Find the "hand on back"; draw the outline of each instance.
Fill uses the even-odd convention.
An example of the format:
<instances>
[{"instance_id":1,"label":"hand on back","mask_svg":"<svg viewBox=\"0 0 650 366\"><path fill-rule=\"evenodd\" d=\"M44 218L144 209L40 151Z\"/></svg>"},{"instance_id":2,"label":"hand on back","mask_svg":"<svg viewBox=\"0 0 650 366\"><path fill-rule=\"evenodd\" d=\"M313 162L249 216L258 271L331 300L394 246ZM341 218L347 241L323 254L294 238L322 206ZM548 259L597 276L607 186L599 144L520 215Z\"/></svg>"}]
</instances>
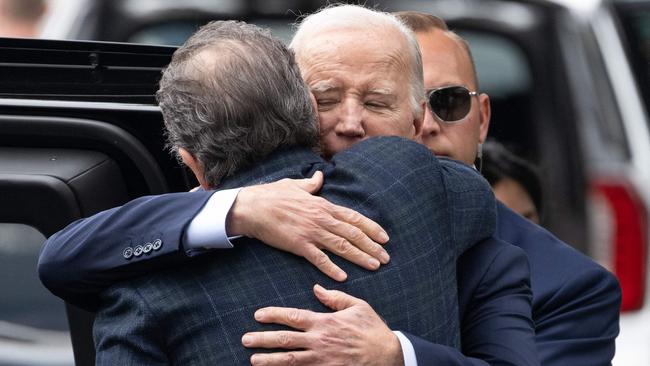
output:
<instances>
[{"instance_id":1,"label":"hand on back","mask_svg":"<svg viewBox=\"0 0 650 366\"><path fill-rule=\"evenodd\" d=\"M348 275L324 253L324 249L369 270L377 270L381 264L386 264L390 259L387 253L381 245L388 241L388 236L378 224L353 210L333 204L322 198L312 195L319 191L323 183L323 172L316 172L312 178L299 180L285 179L268 184L246 187L240 191L230 212L227 222L227 232L231 235L243 235L256 238L271 246L305 258L328 276L339 281L344 281Z\"/></svg>"}]
</instances>

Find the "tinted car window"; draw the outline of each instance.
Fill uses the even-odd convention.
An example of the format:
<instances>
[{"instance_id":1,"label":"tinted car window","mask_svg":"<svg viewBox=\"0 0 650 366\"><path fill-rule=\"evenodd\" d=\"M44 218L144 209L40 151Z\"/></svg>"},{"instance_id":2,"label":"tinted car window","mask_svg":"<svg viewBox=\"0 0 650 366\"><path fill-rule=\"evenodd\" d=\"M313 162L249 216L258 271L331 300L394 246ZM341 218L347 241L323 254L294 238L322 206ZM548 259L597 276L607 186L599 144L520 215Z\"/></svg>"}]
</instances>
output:
<instances>
[{"instance_id":1,"label":"tinted car window","mask_svg":"<svg viewBox=\"0 0 650 366\"><path fill-rule=\"evenodd\" d=\"M27 225L0 223L0 286L3 290L3 300L0 304L0 319L9 322L29 326L53 330L67 330L67 324L65 316L63 303L48 292L39 281L35 269L37 265L38 254L45 237L35 229Z\"/></svg>"},{"instance_id":2,"label":"tinted car window","mask_svg":"<svg viewBox=\"0 0 650 366\"><path fill-rule=\"evenodd\" d=\"M492 109L492 116L489 132L490 136L500 141L514 151L531 159L536 156L530 147L535 145L535 137L531 135L532 130L531 125L533 120L531 108L533 82L531 67L522 49L510 39L504 36L483 31L457 30L460 35L467 40L474 58L479 80L479 91L487 93L490 97Z\"/></svg>"},{"instance_id":3,"label":"tinted car window","mask_svg":"<svg viewBox=\"0 0 650 366\"><path fill-rule=\"evenodd\" d=\"M33 227L20 224L0 223L0 288L2 292L0 303L0 365L73 365L72 347L68 330L68 326L63 302L49 293L38 280L36 269L38 254L45 237Z\"/></svg>"},{"instance_id":4,"label":"tinted car window","mask_svg":"<svg viewBox=\"0 0 650 366\"><path fill-rule=\"evenodd\" d=\"M185 22L172 22L168 23L153 25L142 29L136 32L125 41L132 43L155 44L162 45L179 46L192 34L196 31L196 26L193 24Z\"/></svg>"}]
</instances>

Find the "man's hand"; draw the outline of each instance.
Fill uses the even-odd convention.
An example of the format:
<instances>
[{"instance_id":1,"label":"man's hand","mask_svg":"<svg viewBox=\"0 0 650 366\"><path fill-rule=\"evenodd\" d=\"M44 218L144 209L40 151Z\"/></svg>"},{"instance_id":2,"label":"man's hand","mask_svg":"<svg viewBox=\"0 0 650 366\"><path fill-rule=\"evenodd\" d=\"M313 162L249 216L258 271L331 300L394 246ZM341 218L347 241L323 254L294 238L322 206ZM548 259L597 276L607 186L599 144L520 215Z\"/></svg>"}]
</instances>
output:
<instances>
[{"instance_id":1,"label":"man's hand","mask_svg":"<svg viewBox=\"0 0 650 366\"><path fill-rule=\"evenodd\" d=\"M381 245L388 241L388 236L378 224L353 210L335 205L320 197L311 195L319 191L323 183L323 172L316 172L312 178L299 180L285 179L273 183L242 188L231 209L227 222L227 232L231 235L243 235L256 238L274 247L305 258L328 276L341 282L347 278L347 274L330 260L323 250L336 254L366 269L375 270L390 260L389 256Z\"/></svg>"},{"instance_id":2,"label":"man's hand","mask_svg":"<svg viewBox=\"0 0 650 366\"><path fill-rule=\"evenodd\" d=\"M250 348L282 348L296 351L254 354L250 359L253 366L284 365L403 365L403 357L399 340L370 306L365 301L335 290L326 290L317 284L314 288L315 295L322 303L337 311L333 313L318 313L302 309L271 307L263 308L255 312L255 319L262 323L273 323L286 325L303 331L272 331L247 333L242 338L243 346Z\"/></svg>"}]
</instances>

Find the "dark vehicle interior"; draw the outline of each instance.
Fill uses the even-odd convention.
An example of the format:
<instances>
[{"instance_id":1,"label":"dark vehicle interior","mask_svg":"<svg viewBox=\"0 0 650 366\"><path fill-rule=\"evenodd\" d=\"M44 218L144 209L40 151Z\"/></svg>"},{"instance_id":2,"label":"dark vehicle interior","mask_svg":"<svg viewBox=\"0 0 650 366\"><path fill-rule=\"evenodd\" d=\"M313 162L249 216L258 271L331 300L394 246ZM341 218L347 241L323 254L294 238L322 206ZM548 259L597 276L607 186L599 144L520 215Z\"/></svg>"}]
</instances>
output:
<instances>
[{"instance_id":1,"label":"dark vehicle interior","mask_svg":"<svg viewBox=\"0 0 650 366\"><path fill-rule=\"evenodd\" d=\"M52 42L35 42L19 40L5 40L0 53L1 75L4 81L0 96L23 100L23 105L1 106L0 133L0 222L18 224L33 228L47 237L75 220L124 203L139 196L187 189L190 184L184 171L163 148L162 122L152 97L161 68L168 63L173 48L157 47L131 47L127 50L110 44L93 45L82 43ZM68 305L67 311L77 366L94 364L94 355L91 328L93 315ZM20 263L21 267L7 273L29 285L34 306L49 307L54 300L38 281L35 269L40 243L28 255L32 265ZM45 314L44 309L22 309L4 319L22 324L29 313ZM66 330L65 324L44 324L38 326L47 329ZM16 301L24 302L24 296L8 296Z\"/></svg>"},{"instance_id":2,"label":"dark vehicle interior","mask_svg":"<svg viewBox=\"0 0 650 366\"><path fill-rule=\"evenodd\" d=\"M169 61L175 47L60 41L35 41L0 39L0 182L0 225L13 225L11 230L30 230L38 232L24 263L1 267L3 281L23 281L33 297L32 306L51 309L59 303L40 285L34 270L41 240L76 220L143 195L186 190L196 185L193 179L164 148L163 124L153 96L161 70ZM556 23L557 7L533 1L518 3L488 1L462 16L423 1L401 2L399 9L393 9L390 1L381 6L387 10L421 10L440 15L448 20L450 27L468 39L476 60L482 90L490 94L493 113L490 135L520 155L538 164L542 173L547 215L542 220L543 225L580 250L586 251L585 192L587 186L574 112L572 94L566 92L568 72L560 53ZM288 40L292 33L290 26L297 16L320 8L322 1L223 1L219 11L204 5L192 7L192 1L182 10L164 7L141 13L132 9L134 0L98 1L83 29L84 39L98 39L103 41L179 45L200 25L215 19L238 19L270 27L280 37ZM92 314L66 306L76 365L94 365L94 351L91 332ZM20 309L17 302L14 315L1 319L22 324L29 324L25 314L41 310ZM57 324L41 322L35 326L66 332L62 313ZM508 18L508 12L518 12L523 18ZM637 67L642 69L645 60L638 60Z\"/></svg>"}]
</instances>

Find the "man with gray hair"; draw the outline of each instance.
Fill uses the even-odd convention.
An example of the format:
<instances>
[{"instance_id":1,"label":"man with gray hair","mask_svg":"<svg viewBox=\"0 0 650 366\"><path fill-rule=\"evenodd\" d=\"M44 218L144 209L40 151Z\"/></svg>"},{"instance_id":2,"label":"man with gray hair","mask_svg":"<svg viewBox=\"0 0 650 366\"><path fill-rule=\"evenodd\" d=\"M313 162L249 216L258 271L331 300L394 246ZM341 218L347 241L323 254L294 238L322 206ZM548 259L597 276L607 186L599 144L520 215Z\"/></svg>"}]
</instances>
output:
<instances>
[{"instance_id":1,"label":"man with gray hair","mask_svg":"<svg viewBox=\"0 0 650 366\"><path fill-rule=\"evenodd\" d=\"M253 364L387 364L386 356L411 364L483 365L487 363L518 365L536 364L530 308L528 269L525 257L520 249L491 238L471 249L481 263L498 263L501 270L481 274L485 287L461 286L463 298L471 297L486 310L463 319L464 334L463 349L470 357L463 356L457 349L416 337L395 332L401 347L394 347L397 341L378 315L364 302L341 293L320 292L319 299L338 312L327 314L291 309L270 308L256 313L255 318L262 322L276 322L290 325L304 332L248 333L241 341L248 346L295 349L285 353L255 354L252 359ZM356 6L331 7L308 19L317 21L299 54L303 75L317 98L323 153L337 161L336 153L374 135L396 135L412 138L420 130L424 109L421 60L413 35L391 15ZM244 199L243 189L237 198L228 217L220 221L211 212L213 202L182 194L150 198L157 203L154 209L149 209L139 201L99 217L85 220L49 239L44 250L40 267L61 294L72 287L59 284L72 284L84 290L94 286L99 292L98 277L106 283L106 261L97 260L99 250L109 253L120 249L118 243L135 236L147 238L156 231L139 224L142 220L165 228L170 238L181 238L185 248L194 246L189 234L197 222L208 222L209 227L224 225L230 235L243 233L237 228L240 222L262 214L257 212L260 204L275 196L290 197L285 191L268 188ZM255 220L256 232L252 235L260 239L258 233L273 234L265 238L281 237L290 231L300 238L309 237L302 226L287 228L280 214L288 208L307 206L301 196L300 201L287 201L275 212L266 210L264 219ZM462 209L477 197L466 191L459 203L447 202L451 210L446 215L455 222L454 215L461 215L466 227L454 226L452 238L461 239L481 229L480 217ZM147 263L158 263L162 250L134 259L128 269L110 268L109 275L116 281L147 273ZM392 151L380 151L372 158L381 160L382 171L368 173L382 176L391 173L400 153ZM228 247L219 244L219 234L207 234L199 247ZM66 283L57 275L61 267L83 269L66 273ZM388 227L391 234L391 251L401 244L394 230ZM389 319L382 309L376 308L394 329L409 331ZM409 222L422 213L416 210L404 215L402 219ZM431 217L426 230L439 230L439 222ZM423 202L430 192L415 190L409 195L418 195ZM75 253L85 253L86 263L79 261L80 255L65 255L73 247ZM380 270L391 270L396 258L391 252L391 264ZM414 303L416 298L402 297L400 303ZM420 169L421 161L406 161L398 164L413 163ZM101 229L93 228L93 222L103 222ZM465 266L473 269L474 261L466 261ZM319 34L318 29L326 24L329 28ZM279 300L270 305L289 305ZM188 209L177 210L178 205L187 205ZM154 211L156 221L147 221ZM383 295L389 298L396 293L390 291ZM176 263L185 263L175 256ZM415 281L407 285L418 287ZM456 319L450 312L447 318ZM300 43L297 37L293 47ZM475 335L473 329L482 329Z\"/></svg>"},{"instance_id":2,"label":"man with gray hair","mask_svg":"<svg viewBox=\"0 0 650 366\"><path fill-rule=\"evenodd\" d=\"M355 308L373 308L380 312L388 324L377 322L366 324L366 331L387 336L376 338L373 357L391 365L403 362L400 341L387 327L404 330L447 347L459 347L455 266L458 255L476 242L490 236L494 227L494 202L487 184L469 167L450 161L439 162L427 149L416 143L395 137L369 139L331 156L331 165L314 153L318 143L317 128L307 89L290 52L266 31L239 22L213 22L202 28L176 52L161 81L158 95L171 146L195 174L203 189L230 188L288 178L304 178L321 169L327 179L319 194L335 203L348 206L379 222L391 234L391 264L374 274L345 263L337 263L349 273L351 281L336 284L298 258L273 249L256 240L243 238L234 249L216 256L205 255L188 265L118 284L102 294L102 306L94 323L98 364L247 364L251 353L240 346L241 335L258 327L252 316L257 308L274 304L324 310L323 304L338 311L346 307L354 320ZM173 232L185 227L189 220L172 220L165 212L176 209L178 215L192 217L211 195L203 191L179 195L178 207L165 201L158 208L149 197L130 203L132 207L144 204L156 214L144 220L137 220L141 212L121 214L115 210L87 219L86 225L110 221L110 216L133 222L133 232L157 231L148 225L167 227ZM409 93L394 95L395 84L381 82L371 91L387 104L401 104L392 111L408 116L410 108L401 108ZM416 118L383 127L388 134L412 138L418 127ZM328 291L316 284L313 297L308 289L318 282L345 292ZM525 299L527 288L524 282L519 286ZM372 107L385 112L379 101ZM363 298L367 303L344 293ZM469 224L474 230L464 230Z\"/></svg>"},{"instance_id":3,"label":"man with gray hair","mask_svg":"<svg viewBox=\"0 0 650 366\"><path fill-rule=\"evenodd\" d=\"M621 294L617 281L611 273L540 227L535 225L498 203L498 230L496 236L524 250L530 261L533 298L532 307L535 326L535 342L541 365L609 365L614 354ZM476 72L467 42L448 29L444 21L431 15L417 12L401 12L396 15L413 30L421 47L424 67L424 82L429 101L424 123L418 139L438 156L447 156L472 166L487 135L490 118L490 104L488 95L480 92ZM511 304L499 289L503 289L503 278L509 275L508 252L489 251L485 246L477 246L465 252L459 261L459 281L463 350L466 355L476 357L490 364L523 364L514 357L524 350L517 343L519 339L499 333L509 324L494 314L495 308L506 309ZM412 338L418 363L424 360L439 360L440 347ZM296 47L296 52L303 72L322 66L302 57L303 47ZM249 346L278 345L267 340L269 333L256 333ZM360 135L369 130L358 120L356 124L349 122L346 130ZM331 348L321 347L314 350L324 358L335 358L339 352ZM342 333L345 328L335 325L321 327L318 331L334 335ZM293 309L275 309L276 317L272 321L282 324L289 324L281 318ZM486 365L475 358L457 358L457 364ZM327 27L321 26L320 44L328 42ZM306 314L304 322L308 320L321 314ZM311 334L296 333L296 337L308 338ZM335 318L341 315L334 313L326 316Z\"/></svg>"},{"instance_id":4,"label":"man with gray hair","mask_svg":"<svg viewBox=\"0 0 650 366\"><path fill-rule=\"evenodd\" d=\"M387 126L408 127L409 115L420 113L425 108L422 78L422 62L417 40L411 31L394 16L355 6L336 6L322 10L305 18L301 23L291 43L303 76L317 101L323 149L326 156L335 153L371 136L388 134ZM413 346L403 344L403 349L415 349L409 364L480 365L493 364L526 365L538 364L528 306L522 303L521 294L513 290L521 280L518 264L519 249L507 244L498 245L494 242L489 245L478 245L471 249L461 277L481 280L460 282L461 299L474 301L470 310L465 305L462 319L464 355L454 350L407 335ZM261 322L288 325L300 331L288 333L256 332L247 335L243 343L249 347L286 348L286 353L255 354L253 365L285 365L292 356L310 354L333 364L342 363L359 364L369 353L363 342L372 343L374 335L353 324L340 325L338 319L345 319L342 312L327 315L287 308L262 309L263 314L256 317ZM323 334L337 341L323 344L312 339ZM325 319L321 323L308 326L291 320L290 313L301 319L302 323L314 323L316 319ZM377 316L365 312L357 317L369 322ZM493 264L498 270L482 271L484 264ZM352 361L345 357L357 352L363 354ZM464 230L470 231L475 227L469 224ZM292 345L285 347L281 341Z\"/></svg>"}]
</instances>

